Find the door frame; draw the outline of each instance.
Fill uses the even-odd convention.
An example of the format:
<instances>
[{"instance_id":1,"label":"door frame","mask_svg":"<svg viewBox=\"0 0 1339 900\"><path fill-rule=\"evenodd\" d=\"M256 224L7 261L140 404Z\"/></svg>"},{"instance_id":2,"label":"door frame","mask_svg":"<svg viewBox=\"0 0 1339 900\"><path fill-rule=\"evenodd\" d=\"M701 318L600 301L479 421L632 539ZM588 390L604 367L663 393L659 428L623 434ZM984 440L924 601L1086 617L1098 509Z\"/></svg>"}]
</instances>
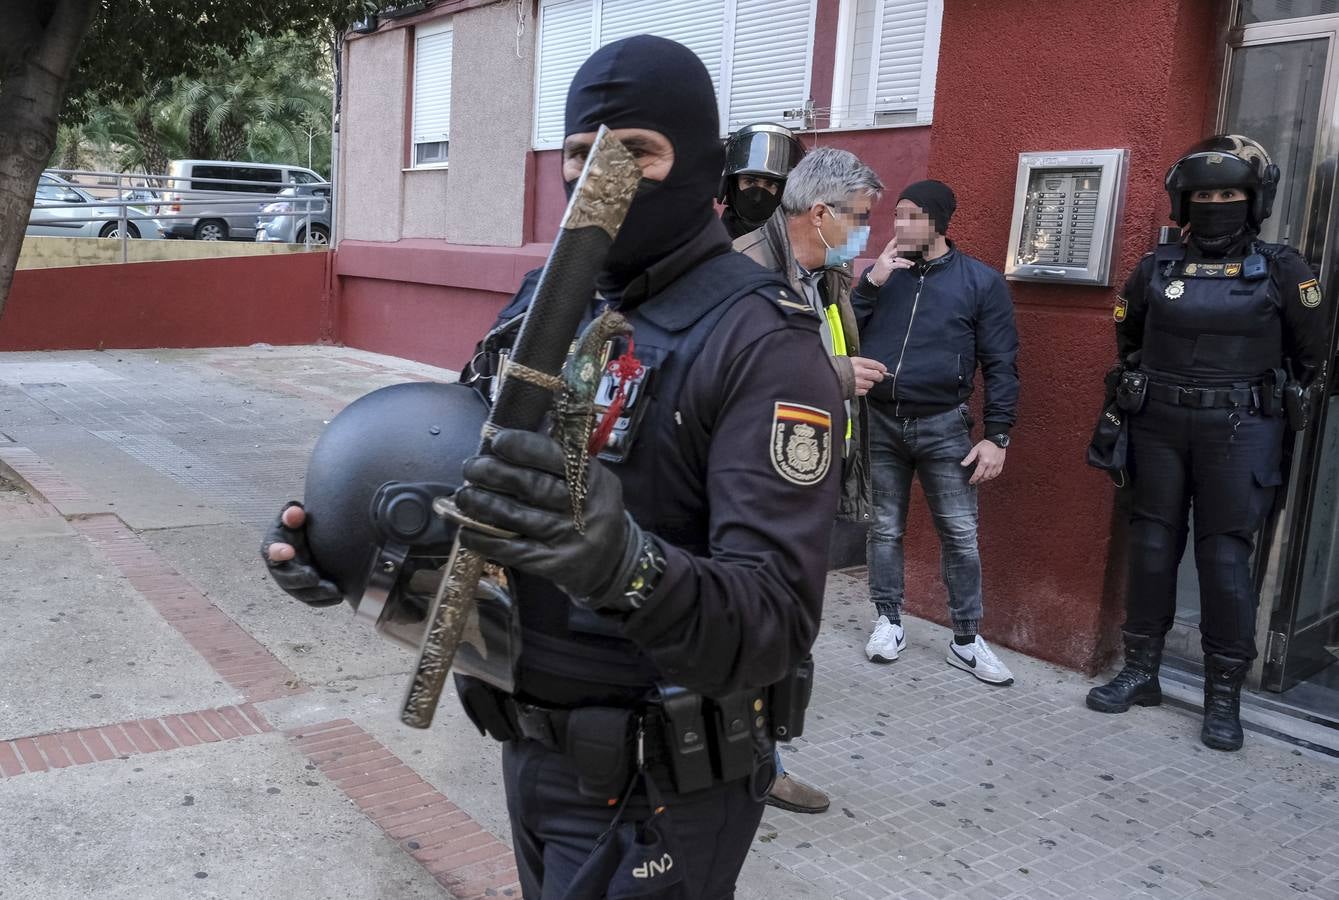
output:
<instances>
[{"instance_id":1,"label":"door frame","mask_svg":"<svg viewBox=\"0 0 1339 900\"><path fill-rule=\"evenodd\" d=\"M1250 687L1284 691L1287 651L1301 587L1302 561L1309 536L1314 503L1313 495L1328 404L1322 399L1310 429L1292 440L1285 490L1262 531L1262 545L1257 552L1256 579L1261 601L1257 613L1257 640L1263 644L1250 673ZM1312 172L1308 174L1304 208L1307 212L1298 247L1309 260L1317 263L1324 290L1339 291L1339 266L1335 245L1339 234L1339 207L1335 195L1339 179L1318 187L1315 171L1325 162L1339 164L1339 13L1242 26L1234 24L1229 30L1221 74L1217 121L1219 132L1225 129L1231 68L1236 53L1242 48L1323 38L1329 40L1316 134ZM1333 359L1339 329L1332 315L1330 352ZM1234 2L1230 21L1237 22L1239 4ZM1316 248L1317 220L1325 225ZM1328 393L1334 391L1336 373L1332 371ZM1332 312L1339 313L1339 304L1333 304Z\"/></svg>"}]
</instances>

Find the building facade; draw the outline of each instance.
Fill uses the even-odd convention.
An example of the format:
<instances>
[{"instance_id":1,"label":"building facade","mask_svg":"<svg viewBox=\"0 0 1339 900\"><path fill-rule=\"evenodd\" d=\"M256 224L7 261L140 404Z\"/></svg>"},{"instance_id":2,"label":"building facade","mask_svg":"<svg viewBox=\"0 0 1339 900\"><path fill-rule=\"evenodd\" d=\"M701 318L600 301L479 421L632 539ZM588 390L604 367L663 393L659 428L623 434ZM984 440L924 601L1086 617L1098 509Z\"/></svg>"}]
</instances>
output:
<instances>
[{"instance_id":1,"label":"building facade","mask_svg":"<svg viewBox=\"0 0 1339 900\"><path fill-rule=\"evenodd\" d=\"M563 96L575 67L601 43L643 31L665 35L693 47L714 74L725 133L752 121L779 121L799 131L806 146L832 145L852 150L877 169L893 196L908 182L934 176L953 186L960 203L950 234L961 249L1003 270L1008 256L1019 154L1120 148L1128 161L1116 217L1110 284L1011 283L1022 344L1023 399L1005 474L981 495L988 638L1058 663L1093 671L1113 654L1124 586L1124 499L1083 460L1101 396L1101 375L1115 358L1111 314L1117 288L1168 219L1162 173L1187 145L1216 129L1249 133L1269 147L1285 176L1266 237L1298 245L1333 291L1334 163L1339 149L1339 2L1329 0L1132 0L1122 3L1049 0L441 0L383 17L346 41L338 175L337 334L350 345L459 368L525 271L542 264L565 203L559 175ZM1261 659L1252 681L1263 691L1298 697L1329 680L1339 687L1339 666L1325 666L1339 650L1339 402L1331 392L1321 423L1294 447L1288 490L1260 543ZM937 542L922 503L908 533L909 610L943 620ZM1187 567L1176 644L1194 667L1195 582ZM876 210L870 249L881 248L891 234L891 202Z\"/></svg>"}]
</instances>

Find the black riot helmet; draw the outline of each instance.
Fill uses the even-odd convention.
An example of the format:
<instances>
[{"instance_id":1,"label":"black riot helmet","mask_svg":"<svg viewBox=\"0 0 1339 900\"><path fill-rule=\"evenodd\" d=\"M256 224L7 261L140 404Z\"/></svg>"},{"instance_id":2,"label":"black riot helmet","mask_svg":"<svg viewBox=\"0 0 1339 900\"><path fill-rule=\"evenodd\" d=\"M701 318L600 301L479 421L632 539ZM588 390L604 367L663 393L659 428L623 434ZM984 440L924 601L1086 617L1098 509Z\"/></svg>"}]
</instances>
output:
<instances>
[{"instance_id":1,"label":"black riot helmet","mask_svg":"<svg viewBox=\"0 0 1339 900\"><path fill-rule=\"evenodd\" d=\"M1171 219L1183 227L1189 220L1189 194L1195 191L1234 188L1244 190L1249 195L1248 222L1253 231L1258 231L1270 214L1280 173L1261 144L1245 136L1223 134L1209 137L1196 144L1171 166L1166 175L1165 185L1171 204Z\"/></svg>"},{"instance_id":2,"label":"black riot helmet","mask_svg":"<svg viewBox=\"0 0 1339 900\"><path fill-rule=\"evenodd\" d=\"M356 400L329 422L310 457L305 487L308 543L317 569L336 584L361 617L407 643L415 643L422 627L401 636L385 626L392 620L421 624L426 602L435 586L436 578L414 578L415 573L434 574L449 554L456 530L432 512L433 499L452 494L463 482L462 468L465 460L476 453L488 410L480 394L462 384L406 383L379 389Z\"/></svg>"},{"instance_id":3,"label":"black riot helmet","mask_svg":"<svg viewBox=\"0 0 1339 900\"><path fill-rule=\"evenodd\" d=\"M761 123L742 127L729 138L726 144L726 160L719 197L723 201L728 200L735 176L754 175L772 178L784 183L790 173L804 155L804 147L792 131L784 126L768 123Z\"/></svg>"}]
</instances>

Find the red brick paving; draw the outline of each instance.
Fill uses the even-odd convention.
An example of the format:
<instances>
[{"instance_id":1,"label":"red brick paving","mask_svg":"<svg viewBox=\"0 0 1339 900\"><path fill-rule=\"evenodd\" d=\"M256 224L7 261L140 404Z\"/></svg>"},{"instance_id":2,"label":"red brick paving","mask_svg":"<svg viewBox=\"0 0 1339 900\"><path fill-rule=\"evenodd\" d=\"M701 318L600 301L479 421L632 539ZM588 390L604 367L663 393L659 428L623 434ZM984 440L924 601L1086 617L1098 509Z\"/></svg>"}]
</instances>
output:
<instances>
[{"instance_id":1,"label":"red brick paving","mask_svg":"<svg viewBox=\"0 0 1339 900\"><path fill-rule=\"evenodd\" d=\"M191 719L206 721L212 718L219 718L238 723L232 734L233 739L274 731L250 704L240 707L233 706L187 714L134 721L0 741L0 777L7 778L59 768L89 764L118 757L155 753L201 742L184 723ZM210 740L220 740L211 734Z\"/></svg>"},{"instance_id":2,"label":"red brick paving","mask_svg":"<svg viewBox=\"0 0 1339 900\"><path fill-rule=\"evenodd\" d=\"M305 692L309 688L300 684L295 674L278 660L259 642L206 598L192 584L114 515L97 515L73 521L74 527L111 561L168 623L174 627L226 682L243 693L248 701L266 700ZM221 737L228 738L238 732L226 719L210 723Z\"/></svg>"},{"instance_id":3,"label":"red brick paving","mask_svg":"<svg viewBox=\"0 0 1339 900\"><path fill-rule=\"evenodd\" d=\"M93 499L82 487L67 480L55 469L28 448L10 445L0 447L0 460L12 469L50 504L58 505L64 502L85 502Z\"/></svg>"},{"instance_id":4,"label":"red brick paving","mask_svg":"<svg viewBox=\"0 0 1339 900\"><path fill-rule=\"evenodd\" d=\"M289 738L330 778L363 813L457 897L467 900L488 897L520 897L520 888L511 848L480 826L475 820L422 779L377 740L347 718L289 730Z\"/></svg>"}]
</instances>

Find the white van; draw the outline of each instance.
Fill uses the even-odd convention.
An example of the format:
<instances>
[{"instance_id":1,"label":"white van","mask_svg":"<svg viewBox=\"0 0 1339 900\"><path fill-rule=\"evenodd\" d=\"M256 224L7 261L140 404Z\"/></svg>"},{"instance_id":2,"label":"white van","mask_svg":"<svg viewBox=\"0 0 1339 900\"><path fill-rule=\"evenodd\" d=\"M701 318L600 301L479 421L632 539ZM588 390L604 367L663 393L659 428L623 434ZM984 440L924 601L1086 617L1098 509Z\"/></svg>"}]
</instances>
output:
<instances>
[{"instance_id":1,"label":"white van","mask_svg":"<svg viewBox=\"0 0 1339 900\"><path fill-rule=\"evenodd\" d=\"M254 240L256 233L256 220L262 209L284 188L297 185L325 184L325 179L310 169L293 165L211 160L173 160L166 173L174 179L168 183L165 201L159 208L165 236L203 240ZM219 192L231 192L243 195L235 201L219 196ZM206 179L253 182L249 184L220 184ZM183 199L216 201L208 204L199 203L180 204ZM179 213L183 218L165 218Z\"/></svg>"}]
</instances>

